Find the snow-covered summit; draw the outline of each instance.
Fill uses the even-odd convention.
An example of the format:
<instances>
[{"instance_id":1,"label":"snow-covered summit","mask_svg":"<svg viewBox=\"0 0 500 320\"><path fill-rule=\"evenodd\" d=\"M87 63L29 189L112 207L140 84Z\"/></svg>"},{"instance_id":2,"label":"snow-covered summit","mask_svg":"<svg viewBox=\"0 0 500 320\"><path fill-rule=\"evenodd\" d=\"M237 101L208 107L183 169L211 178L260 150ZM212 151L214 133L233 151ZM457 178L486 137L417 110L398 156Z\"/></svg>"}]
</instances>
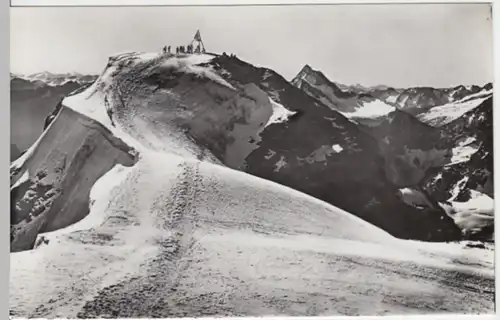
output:
<instances>
[{"instance_id":1,"label":"snow-covered summit","mask_svg":"<svg viewBox=\"0 0 500 320\"><path fill-rule=\"evenodd\" d=\"M114 131L113 123L117 122L127 127L126 132L137 131L136 122L141 121L151 127L153 123L163 123L162 127L154 127L155 135L159 137L163 135L167 125L177 130L181 127L189 128L191 135L210 143L220 144L232 140L230 144L217 146L212 150L217 158L234 167L241 165L243 160L256 145L259 139L258 134L271 123L284 122L294 113L281 106L254 84L239 84L235 87L224 78L224 70L216 70L211 63L217 56L212 54L170 55L151 53L124 53L110 57L108 66L98 79L86 92L89 96L77 95L66 98L62 103L77 111L96 119ZM154 141L161 141L161 139L142 138L148 146ZM165 146L155 144L154 148L163 149ZM143 108L146 103L149 108ZM169 149L172 153L178 151Z\"/></svg>"}]
</instances>

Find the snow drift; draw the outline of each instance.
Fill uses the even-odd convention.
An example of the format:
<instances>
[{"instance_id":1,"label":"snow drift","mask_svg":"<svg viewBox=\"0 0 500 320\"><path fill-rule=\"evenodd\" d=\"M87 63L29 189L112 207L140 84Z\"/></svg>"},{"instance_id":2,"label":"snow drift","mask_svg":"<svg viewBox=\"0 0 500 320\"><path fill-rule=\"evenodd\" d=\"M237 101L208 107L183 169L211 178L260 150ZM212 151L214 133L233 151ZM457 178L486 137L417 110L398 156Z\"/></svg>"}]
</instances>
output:
<instances>
[{"instance_id":1,"label":"snow drift","mask_svg":"<svg viewBox=\"0 0 500 320\"><path fill-rule=\"evenodd\" d=\"M439 204L461 229L463 233L476 233L481 231L486 228L493 228L494 224L494 200L487 195L475 190L468 190L469 195L467 201L460 201L459 196L468 181L468 177L465 177L457 182L452 192L452 196L445 202ZM493 233L491 236L491 240L493 240Z\"/></svg>"}]
</instances>

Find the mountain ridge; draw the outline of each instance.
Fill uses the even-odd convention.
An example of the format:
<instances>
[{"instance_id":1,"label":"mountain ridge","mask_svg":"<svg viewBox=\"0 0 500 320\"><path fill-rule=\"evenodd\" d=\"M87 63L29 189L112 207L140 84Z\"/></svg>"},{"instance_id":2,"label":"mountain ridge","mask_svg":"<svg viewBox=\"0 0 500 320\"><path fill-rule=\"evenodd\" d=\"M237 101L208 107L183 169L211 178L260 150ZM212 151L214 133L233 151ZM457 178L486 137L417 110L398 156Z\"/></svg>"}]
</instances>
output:
<instances>
[{"instance_id":1,"label":"mountain ridge","mask_svg":"<svg viewBox=\"0 0 500 320\"><path fill-rule=\"evenodd\" d=\"M479 126L463 131L471 120L460 120L464 117L470 119L477 118L492 124L492 115L481 111L485 108L491 108L492 94L492 87L490 83L482 87L476 86L457 86L452 88L438 89L427 87L400 89L399 96L390 103L395 109L382 108L380 112L360 112L355 110L344 114L352 121L358 124L359 128L371 135L379 142L380 151L385 159L386 173L388 179L405 190L402 194L418 193L422 195L426 193L427 203L435 203L426 207L442 206L437 202L447 200L436 194L436 188L447 195L451 200L459 180L458 176L450 180L450 173L446 174L447 183L439 179L441 174L431 173L442 168L458 166L457 171L469 175L471 183L466 184L472 189L463 189L465 185L460 187L460 194L470 193L470 197L464 197L461 201L471 201L472 193L485 189L489 193L485 197L492 196L491 187L486 187L492 176L492 166L484 172L466 170L473 161L483 164L491 160L491 152L484 151L492 148L491 138L480 134L479 139L475 131L482 130ZM339 104L346 95L331 98L324 94L326 89L313 89L319 83L329 85L334 93L339 89L320 72L309 67L302 69L294 80L293 83L318 101L330 100L330 107L340 111L347 111ZM369 93L356 94L351 91L351 97L355 97L354 101L363 110L371 107L366 101L366 95L381 96L381 90L375 90ZM417 106L425 101L437 104L413 109L400 107L401 101L406 99ZM441 91L447 95L445 100L439 102L435 93ZM488 221L492 213L492 209L487 209ZM456 222L455 212L449 214ZM476 159L479 153L484 154L480 160ZM452 209L465 212L470 209ZM461 128L450 131L450 127ZM462 228L467 225L460 221ZM474 228L472 223L466 228ZM434 184L441 182L439 188ZM408 98L414 94L417 98ZM397 89L387 88L392 92ZM463 232L470 232L463 228ZM315 81L316 77L322 80ZM445 211L451 212L447 207ZM386 97L381 99L388 101ZM491 221L486 224L492 225ZM463 137L461 141L458 137Z\"/></svg>"},{"instance_id":2,"label":"mountain ridge","mask_svg":"<svg viewBox=\"0 0 500 320\"><path fill-rule=\"evenodd\" d=\"M376 138L361 130L358 124L299 90L274 71L256 67L233 56L219 55L167 55L131 52L112 56L98 80L65 96L48 116L42 136L11 166L11 189L14 236L15 252L11 254L10 315L20 317L141 317L224 316L277 314L314 316L327 315L383 314L407 312L486 312L494 309L493 251L487 243L482 250L470 242L436 243L398 239L367 220L400 234L432 241L463 240L458 228L442 207L418 209L398 194L398 188L387 181ZM422 296L419 304L411 303L416 295L422 295L422 284L432 294ZM383 286L391 289L382 295L372 294ZM330 203L334 202L355 209L346 211Z\"/></svg>"}]
</instances>

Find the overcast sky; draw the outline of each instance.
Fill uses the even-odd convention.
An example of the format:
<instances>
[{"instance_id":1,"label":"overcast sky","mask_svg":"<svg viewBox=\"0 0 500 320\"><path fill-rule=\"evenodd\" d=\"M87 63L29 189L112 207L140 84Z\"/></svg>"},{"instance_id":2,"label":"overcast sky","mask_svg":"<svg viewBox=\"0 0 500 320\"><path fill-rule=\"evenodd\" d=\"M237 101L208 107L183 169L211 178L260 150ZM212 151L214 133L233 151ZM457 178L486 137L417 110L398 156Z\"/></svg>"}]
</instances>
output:
<instances>
[{"instance_id":1,"label":"overcast sky","mask_svg":"<svg viewBox=\"0 0 500 320\"><path fill-rule=\"evenodd\" d=\"M332 80L348 84L360 83L366 85L384 84L398 87L421 86L447 87L462 84L482 84L493 81L492 27L489 4L401 4L397 5L341 5L238 7L107 7L11 8L11 71L15 73L32 73L41 71L62 72L101 73L109 55L125 51L159 51L164 44L177 45L189 43L198 27L208 51L233 53L252 64L271 68L290 80L306 64L321 71Z\"/></svg>"}]
</instances>

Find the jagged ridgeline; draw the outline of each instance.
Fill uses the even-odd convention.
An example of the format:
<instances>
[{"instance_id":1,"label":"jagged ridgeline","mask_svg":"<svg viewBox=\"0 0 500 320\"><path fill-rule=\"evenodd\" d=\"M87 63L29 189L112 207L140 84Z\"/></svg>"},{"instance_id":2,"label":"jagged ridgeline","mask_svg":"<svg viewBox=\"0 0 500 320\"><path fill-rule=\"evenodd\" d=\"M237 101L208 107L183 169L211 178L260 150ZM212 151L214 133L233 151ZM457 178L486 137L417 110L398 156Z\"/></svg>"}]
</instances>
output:
<instances>
[{"instance_id":1,"label":"jagged ridgeline","mask_svg":"<svg viewBox=\"0 0 500 320\"><path fill-rule=\"evenodd\" d=\"M343 90L307 65L291 83L270 69L258 68L231 55L203 53L199 53L125 54L110 58L108 66L98 80L81 87L61 102L45 121L45 132L23 157L13 164L11 170L13 208L12 213L13 251L33 248L37 234L55 230L72 224L88 215L88 195L93 184L116 164L132 165L136 156L129 153L137 141L148 149L184 154L181 149L173 150L168 140L181 139L190 143L185 148L199 159L209 158L213 161L295 189L339 207L383 229L398 238L431 241L448 241L474 237L486 225L490 226L492 218L482 216L480 226L464 226L457 222L453 204L459 191L463 203L481 191L492 198L491 176L493 166L483 167L476 163L474 171L468 167L469 161L491 161L492 154L485 143L492 137L487 131L480 133L475 128L492 119L485 116L469 126L469 136L450 133L450 128L461 119L442 120L446 125L438 127L421 122L403 107L382 101L369 91ZM457 102L466 101L471 112L485 108L470 108L471 101L477 104L490 101L488 87L478 92L474 86L475 92ZM467 184L449 172L464 172L473 174ZM419 118L437 118L430 115L441 107L426 108ZM95 166L92 174L79 176L85 166ZM479 149L487 153L479 160L470 160ZM116 133L117 129L135 142L128 144ZM70 135L63 134L64 128L73 129ZM450 98L456 96L461 89L449 93ZM73 151L68 152L64 143L68 143ZM416 204L410 198L419 198Z\"/></svg>"},{"instance_id":2,"label":"jagged ridgeline","mask_svg":"<svg viewBox=\"0 0 500 320\"><path fill-rule=\"evenodd\" d=\"M384 160L383 169L387 180L398 189L397 193L405 203L424 212L428 210L445 211L460 229L464 238L487 240L493 240L493 200L492 89L492 83L481 86L459 86L451 88L435 88L421 87L402 89L383 86L367 87L360 85L349 86L332 82L322 73L306 65L291 82L317 101L344 115L362 131L373 137L378 145L379 153Z\"/></svg>"}]
</instances>

